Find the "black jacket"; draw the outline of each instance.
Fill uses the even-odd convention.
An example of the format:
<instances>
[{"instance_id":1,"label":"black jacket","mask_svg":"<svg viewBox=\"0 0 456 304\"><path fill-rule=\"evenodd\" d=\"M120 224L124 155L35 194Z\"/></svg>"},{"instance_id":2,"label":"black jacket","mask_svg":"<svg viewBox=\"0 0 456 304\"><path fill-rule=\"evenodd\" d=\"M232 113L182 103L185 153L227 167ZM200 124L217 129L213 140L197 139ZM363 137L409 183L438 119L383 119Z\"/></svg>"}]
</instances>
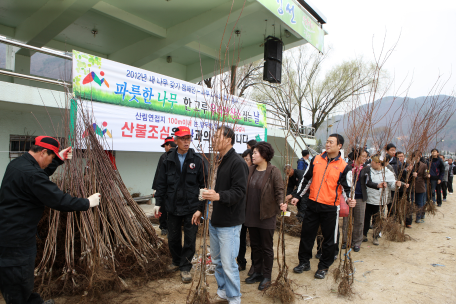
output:
<instances>
[{"instance_id":1,"label":"black jacket","mask_svg":"<svg viewBox=\"0 0 456 304\"><path fill-rule=\"evenodd\" d=\"M152 189L156 190L156 184L157 178L159 174L159 170L162 163L165 159L167 154L167 152L164 152L160 157L158 162L157 165L156 169L152 186ZM170 151L175 148L173 148L168 151L169 153Z\"/></svg>"},{"instance_id":2,"label":"black jacket","mask_svg":"<svg viewBox=\"0 0 456 304\"><path fill-rule=\"evenodd\" d=\"M288 178L288 182L286 195L288 195L292 194L296 187L297 190L299 183L303 177L305 171L296 169L292 169L294 170L294 174L290 177Z\"/></svg>"},{"instance_id":3,"label":"black jacket","mask_svg":"<svg viewBox=\"0 0 456 304\"><path fill-rule=\"evenodd\" d=\"M7 247L27 247L35 245L35 237L38 223L42 216L45 206L61 211L69 212L72 211L85 211L89 209L90 204L88 199L84 198L76 198L62 192L57 185L49 180L49 176L53 174L57 168L59 164L55 159L45 170L41 169L32 155L26 152L25 154L9 163L5 172L0 190L0 246Z\"/></svg>"},{"instance_id":4,"label":"black jacket","mask_svg":"<svg viewBox=\"0 0 456 304\"><path fill-rule=\"evenodd\" d=\"M188 151L181 172L180 163L178 157L177 148L167 152L165 160L161 162L158 176L155 180L156 191L154 196L156 201L156 206L161 206L165 203L165 209L170 213L177 216L192 214L199 210L203 212L205 201L199 201L199 188L206 188L207 167L204 164L202 157L196 153L191 147Z\"/></svg>"},{"instance_id":5,"label":"black jacket","mask_svg":"<svg viewBox=\"0 0 456 304\"><path fill-rule=\"evenodd\" d=\"M433 180L441 180L442 182L443 178L445 169L442 159L439 157L435 158L432 158L431 162L430 171L430 179Z\"/></svg>"},{"instance_id":6,"label":"black jacket","mask_svg":"<svg viewBox=\"0 0 456 304\"><path fill-rule=\"evenodd\" d=\"M246 163L232 148L224 155L218 168L215 189L214 189L219 195L221 200L213 202L213 212L211 218L211 224L215 227L230 227L243 224L245 222L246 196L247 180L249 171Z\"/></svg>"}]
</instances>

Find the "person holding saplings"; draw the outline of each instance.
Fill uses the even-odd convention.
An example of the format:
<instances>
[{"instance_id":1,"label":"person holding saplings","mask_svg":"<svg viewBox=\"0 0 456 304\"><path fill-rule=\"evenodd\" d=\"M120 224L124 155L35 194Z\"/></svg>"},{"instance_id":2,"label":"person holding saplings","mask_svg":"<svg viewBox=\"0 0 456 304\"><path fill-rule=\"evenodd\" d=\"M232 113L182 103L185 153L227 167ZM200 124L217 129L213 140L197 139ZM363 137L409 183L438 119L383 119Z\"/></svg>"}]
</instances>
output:
<instances>
[{"instance_id":1,"label":"person holding saplings","mask_svg":"<svg viewBox=\"0 0 456 304\"><path fill-rule=\"evenodd\" d=\"M46 206L63 212L84 211L99 205L100 194L96 193L87 198L77 198L63 192L49 178L64 161L72 158L71 146L59 152L60 144L56 139L48 136L38 136L28 152L10 162L6 169L0 189L0 290L7 304L26 303L35 303L40 304L44 302L39 294L33 292L35 261L37 251L36 244L37 227ZM53 304L54 300L47 300L45 304Z\"/></svg>"},{"instance_id":2,"label":"person holding saplings","mask_svg":"<svg viewBox=\"0 0 456 304\"><path fill-rule=\"evenodd\" d=\"M270 286L274 258L273 237L276 226L276 219L281 210L286 211L287 205L284 201L284 186L280 170L269 162L274 157L274 151L270 143L260 142L253 147L253 165L249 169L249 174L247 183L246 202L246 213L245 226L249 229L254 269L254 273L244 281L248 284L252 284L260 282L258 289L263 290Z\"/></svg>"}]
</instances>

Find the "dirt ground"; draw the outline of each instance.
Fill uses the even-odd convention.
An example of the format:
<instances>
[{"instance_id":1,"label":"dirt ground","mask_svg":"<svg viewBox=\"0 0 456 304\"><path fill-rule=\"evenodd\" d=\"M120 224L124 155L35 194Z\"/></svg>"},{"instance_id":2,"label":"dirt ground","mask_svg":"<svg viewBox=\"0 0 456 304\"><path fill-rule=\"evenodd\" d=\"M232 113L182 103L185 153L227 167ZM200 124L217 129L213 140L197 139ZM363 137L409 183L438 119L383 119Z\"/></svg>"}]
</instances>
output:
<instances>
[{"instance_id":1,"label":"dirt ground","mask_svg":"<svg viewBox=\"0 0 456 304\"><path fill-rule=\"evenodd\" d=\"M425 223L417 224L413 222L413 228L406 231L413 239L404 243L389 242L381 238L379 247L372 245L372 239L370 234L368 243L362 243L361 252L351 254L355 262L355 282L353 286L355 293L351 299L344 298L337 295L337 286L331 273L323 280L316 280L313 276L317 267L317 261L314 257L311 261L312 270L301 274L292 273L292 268L298 264L297 252L300 238L287 236L286 240L287 248L287 263L290 268L289 276L295 283L294 292L298 294L296 303L389 303L393 302L402 303L456 303L456 243L456 224L455 220L456 210L456 194L449 196L435 217L427 216ZM144 287L119 295L115 295L107 302L114 303L185 303L190 286L182 283L178 272L170 277L147 283ZM257 289L258 284L248 285L244 283L248 269L240 273L242 298L242 303L275 303L272 299L265 295ZM208 278L211 296L215 296L217 288L215 277L211 274ZM74 302L78 298L56 298L56 303ZM273 273L273 279L277 274L277 266L275 261ZM337 260L330 269L330 272L336 268L339 262ZM249 247L246 256L251 256ZM431 266L437 264L442 266ZM5 303L0 299L1 304Z\"/></svg>"}]
</instances>

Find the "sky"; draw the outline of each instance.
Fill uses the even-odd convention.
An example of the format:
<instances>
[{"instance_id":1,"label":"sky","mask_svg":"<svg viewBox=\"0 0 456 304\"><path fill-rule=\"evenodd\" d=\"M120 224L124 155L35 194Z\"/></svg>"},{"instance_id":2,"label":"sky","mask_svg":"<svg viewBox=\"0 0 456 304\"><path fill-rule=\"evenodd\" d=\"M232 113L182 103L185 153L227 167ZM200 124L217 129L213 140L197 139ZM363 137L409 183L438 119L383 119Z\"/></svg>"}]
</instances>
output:
<instances>
[{"instance_id":1,"label":"sky","mask_svg":"<svg viewBox=\"0 0 456 304\"><path fill-rule=\"evenodd\" d=\"M397 41L397 45L385 65L390 77L395 81L388 95L416 97L431 95L430 90L440 75L442 81L449 81L439 93L453 95L456 88L456 0L435 0L431 1L389 0L377 1L355 0L313 0L312 3L328 18L324 28L328 33L325 37L325 47L330 46L332 50L327 65L335 64L361 56L366 60L374 60L373 50L379 54L386 34L385 50L390 50ZM405 88L409 87L408 94Z\"/></svg>"}]
</instances>

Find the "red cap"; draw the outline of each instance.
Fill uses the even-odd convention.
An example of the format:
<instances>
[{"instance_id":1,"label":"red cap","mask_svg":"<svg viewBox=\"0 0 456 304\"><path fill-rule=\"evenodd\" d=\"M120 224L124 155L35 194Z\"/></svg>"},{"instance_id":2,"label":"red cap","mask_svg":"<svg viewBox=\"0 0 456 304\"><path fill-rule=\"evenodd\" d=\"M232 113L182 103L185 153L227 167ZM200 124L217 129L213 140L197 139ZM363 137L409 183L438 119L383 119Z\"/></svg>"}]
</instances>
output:
<instances>
[{"instance_id":1,"label":"red cap","mask_svg":"<svg viewBox=\"0 0 456 304\"><path fill-rule=\"evenodd\" d=\"M53 151L57 158L59 160L63 162L64 160L60 157L59 153L60 143L55 138L48 136L39 136L35 138L35 145L38 146L45 148L49 150Z\"/></svg>"},{"instance_id":2,"label":"red cap","mask_svg":"<svg viewBox=\"0 0 456 304\"><path fill-rule=\"evenodd\" d=\"M185 126L180 126L177 128L173 128L172 131L173 131L175 136L180 137L186 136L190 135L191 137L191 132L189 128Z\"/></svg>"},{"instance_id":3,"label":"red cap","mask_svg":"<svg viewBox=\"0 0 456 304\"><path fill-rule=\"evenodd\" d=\"M170 142L174 142L174 138L172 137L168 137L164 140L166 141L160 146L163 147L166 145L166 143Z\"/></svg>"}]
</instances>

